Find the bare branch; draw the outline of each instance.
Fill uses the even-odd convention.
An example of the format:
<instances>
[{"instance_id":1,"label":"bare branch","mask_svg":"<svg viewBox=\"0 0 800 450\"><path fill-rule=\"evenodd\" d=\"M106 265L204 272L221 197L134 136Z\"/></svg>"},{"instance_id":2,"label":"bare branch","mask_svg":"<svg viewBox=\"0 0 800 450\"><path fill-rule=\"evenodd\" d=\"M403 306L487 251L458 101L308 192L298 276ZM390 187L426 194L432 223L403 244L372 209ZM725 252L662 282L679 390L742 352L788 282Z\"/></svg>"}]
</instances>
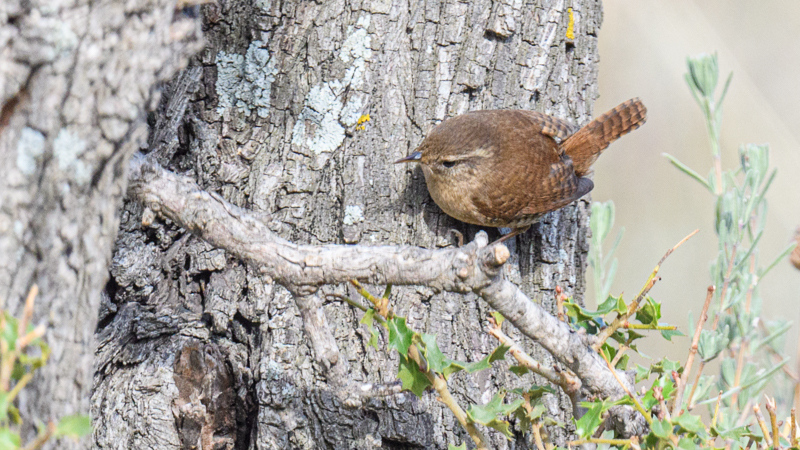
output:
<instances>
[{"instance_id":1,"label":"bare branch","mask_svg":"<svg viewBox=\"0 0 800 450\"><path fill-rule=\"evenodd\" d=\"M221 248L259 268L261 272L294 293L299 306L307 301L303 297L314 293L319 286L346 282L352 279L372 284L423 285L437 290L463 293L475 292L525 335L540 344L579 378L590 393L614 399L626 394L618 379L625 385L630 383L624 375L618 376L588 344L587 339L549 313L502 276L502 267L511 255L504 245L488 246L488 236L480 231L473 241L461 247L432 250L411 246L297 245L278 237L260 220L245 210L229 203L214 194L203 191L190 179L171 173L145 157L137 156L131 166L129 194L137 197L145 206L178 224L215 246ZM312 311L319 306L312 301L308 311Z\"/></svg>"}]
</instances>

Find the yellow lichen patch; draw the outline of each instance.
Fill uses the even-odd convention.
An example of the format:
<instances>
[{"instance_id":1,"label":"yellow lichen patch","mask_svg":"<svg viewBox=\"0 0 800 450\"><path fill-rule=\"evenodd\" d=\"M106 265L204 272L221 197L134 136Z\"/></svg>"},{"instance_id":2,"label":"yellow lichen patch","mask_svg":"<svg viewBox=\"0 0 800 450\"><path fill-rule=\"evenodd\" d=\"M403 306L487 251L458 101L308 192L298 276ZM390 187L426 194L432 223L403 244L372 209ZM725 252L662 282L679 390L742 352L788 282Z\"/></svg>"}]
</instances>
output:
<instances>
[{"instance_id":1,"label":"yellow lichen patch","mask_svg":"<svg viewBox=\"0 0 800 450\"><path fill-rule=\"evenodd\" d=\"M566 38L569 40L573 40L575 39L574 30L574 18L573 9L570 7L567 12L568 12L569 17L568 26L567 24Z\"/></svg>"},{"instance_id":2,"label":"yellow lichen patch","mask_svg":"<svg viewBox=\"0 0 800 450\"><path fill-rule=\"evenodd\" d=\"M365 123L371 120L369 114L361 115L357 122L356 130L365 130Z\"/></svg>"}]
</instances>

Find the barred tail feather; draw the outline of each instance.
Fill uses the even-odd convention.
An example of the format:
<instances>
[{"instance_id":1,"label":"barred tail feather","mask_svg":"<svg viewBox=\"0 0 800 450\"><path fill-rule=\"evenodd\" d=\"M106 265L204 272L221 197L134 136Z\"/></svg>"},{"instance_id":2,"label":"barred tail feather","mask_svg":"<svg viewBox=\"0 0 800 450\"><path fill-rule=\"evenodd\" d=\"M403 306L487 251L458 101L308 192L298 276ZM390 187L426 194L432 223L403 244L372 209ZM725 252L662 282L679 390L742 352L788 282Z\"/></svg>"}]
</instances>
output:
<instances>
[{"instance_id":1,"label":"barred tail feather","mask_svg":"<svg viewBox=\"0 0 800 450\"><path fill-rule=\"evenodd\" d=\"M564 141L562 147L567 155L571 157L577 176L583 176L587 173L602 151L617 139L642 125L646 120L647 109L637 97L625 102L590 122Z\"/></svg>"}]
</instances>

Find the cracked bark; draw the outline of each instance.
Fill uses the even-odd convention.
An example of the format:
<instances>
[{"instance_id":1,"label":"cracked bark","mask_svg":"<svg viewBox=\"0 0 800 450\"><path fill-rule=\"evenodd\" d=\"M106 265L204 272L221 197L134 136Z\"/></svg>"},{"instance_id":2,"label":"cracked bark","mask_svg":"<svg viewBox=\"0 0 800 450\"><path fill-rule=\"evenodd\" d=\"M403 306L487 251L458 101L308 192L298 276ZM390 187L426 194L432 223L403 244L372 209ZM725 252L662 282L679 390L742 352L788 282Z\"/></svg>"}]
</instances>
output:
<instances>
[{"instance_id":1,"label":"cracked bark","mask_svg":"<svg viewBox=\"0 0 800 450\"><path fill-rule=\"evenodd\" d=\"M35 307L34 322L48 325L45 338L52 350L50 360L19 398L19 406L28 428L22 432L28 443L35 421L47 422L68 414L89 413L95 326L118 224L119 211L125 190L128 158L143 145L147 133L143 112L159 103L157 84L168 80L185 65L189 55L200 49L198 25L167 1L128 2L75 0L62 2L6 0L0 3L0 161L3 166L0 189L0 298L12 314L20 313L27 290L35 283L41 288ZM79 443L65 442L48 444L51 449L87 448L91 438Z\"/></svg>"},{"instance_id":2,"label":"cracked bark","mask_svg":"<svg viewBox=\"0 0 800 450\"><path fill-rule=\"evenodd\" d=\"M563 42L568 18L565 1L400 3L394 2L230 2L202 7L207 47L189 69L200 72L199 82L164 98L151 134L150 149L167 168L195 179L201 187L240 207L263 213L268 227L280 236L300 244L408 244L431 248L453 246L448 230L457 229L471 239L478 230L445 216L429 198L420 172L389 164L413 149L435 122L470 109L523 108L544 111L583 124L589 117L596 92L596 37L601 11L597 1L573 2L576 31L575 46ZM125 204L108 293L109 313L98 332L101 339L94 403L99 427L107 431L95 441L99 448L118 448L116 443L148 435L151 429L171 434L170 442L180 442L182 420L197 429L195 416L168 415L152 425L163 405L192 400L177 393L169 377L185 346L214 345L225 362L236 398L229 406L243 409L249 433L244 441L225 426L213 431L215 438L236 448L439 448L469 440L449 412L429 394L418 400L406 394L368 401L356 409L345 407L315 349L326 349L326 342L310 342L292 293L252 267L163 220L155 219L133 200ZM523 287L525 294L552 310L555 285L582 297L588 215L585 200L547 216L516 244L506 269L509 280ZM488 307L474 294L441 293L427 287L396 287L391 304L416 328L436 335L444 353L471 362L490 352L496 344L484 331ZM349 381L364 383L394 383L397 360L366 346L369 334L357 324L361 314L344 304L321 301L325 293L354 294L341 284L296 297L323 312ZM501 371L456 377L451 390L462 403L487 401L498 385L513 386L522 382ZM567 423L571 407L565 395L548 399L549 414ZM523 436L510 442L492 433L493 448L529 448L533 445ZM167 367L157 389L146 389L150 375L158 365ZM142 405L133 418L112 414L119 405ZM552 429L553 440L563 443L569 431ZM532 351L546 365L554 362L544 351ZM213 424L216 412L208 410L206 423ZM176 121L183 103L187 113Z\"/></svg>"},{"instance_id":3,"label":"cracked bark","mask_svg":"<svg viewBox=\"0 0 800 450\"><path fill-rule=\"evenodd\" d=\"M117 209L124 188L126 160L144 136L143 111L156 102L152 85L171 76L192 49L192 39L171 43L174 37L191 31L184 22L174 23L171 3L154 1L124 7L112 2L75 2L49 9L35 2L6 1L0 8L4 53L0 140L9 174L2 187L2 236L1 294L15 309L32 281L40 284L37 319L53 317L48 339L55 347L53 359L22 408L44 418L87 407L94 323L98 320L93 409L96 448L180 448L191 444L227 448L439 448L468 439L448 411L429 395L417 400L405 394L367 401L361 408L347 408L331 390L325 368L317 363L292 293L230 255L147 213L136 201ZM453 245L447 231L455 228L470 238L478 231L444 216L428 197L421 174L388 164L414 148L435 122L470 109L531 108L582 123L589 118L596 93L597 32L601 15L599 2L554 0L399 3L230 1L201 6L207 48L167 85L156 113L149 118L148 146L169 169L193 177L204 188L239 206L269 214L271 230L297 243L409 244L432 248ZM584 201L549 215L518 241L507 268L509 279L552 311L555 285L582 297L588 211ZM418 329L437 334L444 353L461 360L479 360L495 346L483 329L488 308L473 294L438 293L427 287L396 288L392 304ZM352 382L389 383L395 380L396 361L366 346L369 336L358 324L359 314L342 304L323 302L321 307ZM520 383L501 372L457 378L452 391L460 401L486 402L496 386ZM564 396L549 399L549 414L567 422L569 402ZM59 159L56 149L77 139L87 144L73 159ZM77 36L74 41L41 40L63 23ZM568 5L575 9L575 45L564 43ZM525 437L510 442L493 435L494 448L530 448ZM551 429L554 440L563 443L567 432ZM553 362L544 352L533 352L545 365ZM358 125L357 118L367 113L372 120ZM112 260L107 260L120 225ZM324 297L304 294L313 303ZM329 290L345 294L344 285ZM20 30L41 30L28 36Z\"/></svg>"}]
</instances>

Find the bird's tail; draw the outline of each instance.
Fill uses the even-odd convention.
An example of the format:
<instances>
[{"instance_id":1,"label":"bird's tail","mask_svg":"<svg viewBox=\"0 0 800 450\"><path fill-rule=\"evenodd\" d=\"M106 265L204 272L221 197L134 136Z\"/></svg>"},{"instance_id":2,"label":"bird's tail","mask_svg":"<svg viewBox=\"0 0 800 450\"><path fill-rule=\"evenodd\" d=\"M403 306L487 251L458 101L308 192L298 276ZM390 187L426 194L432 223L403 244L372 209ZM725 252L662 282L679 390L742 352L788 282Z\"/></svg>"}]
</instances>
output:
<instances>
[{"instance_id":1,"label":"bird's tail","mask_svg":"<svg viewBox=\"0 0 800 450\"><path fill-rule=\"evenodd\" d=\"M602 151L618 138L639 127L646 121L646 108L638 98L634 98L623 103L590 122L564 141L562 147L567 155L571 157L577 176L583 176L587 173Z\"/></svg>"}]
</instances>

